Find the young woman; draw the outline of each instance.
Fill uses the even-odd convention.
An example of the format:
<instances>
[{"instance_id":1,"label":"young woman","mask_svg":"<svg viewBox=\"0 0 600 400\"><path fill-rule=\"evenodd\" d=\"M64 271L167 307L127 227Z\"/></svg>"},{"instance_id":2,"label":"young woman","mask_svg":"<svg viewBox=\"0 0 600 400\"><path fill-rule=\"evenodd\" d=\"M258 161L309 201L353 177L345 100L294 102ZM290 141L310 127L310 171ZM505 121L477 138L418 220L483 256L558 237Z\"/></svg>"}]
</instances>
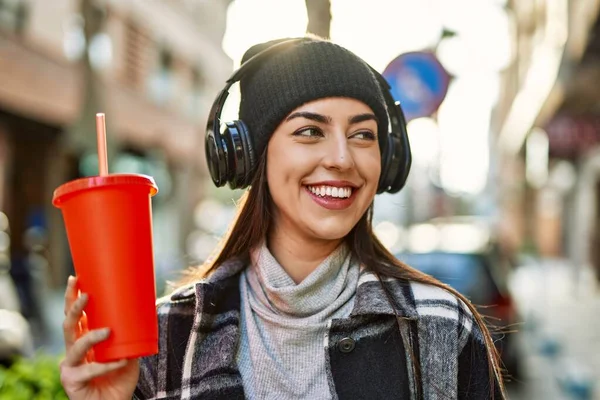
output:
<instances>
[{"instance_id":1,"label":"young woman","mask_svg":"<svg viewBox=\"0 0 600 400\"><path fill-rule=\"evenodd\" d=\"M240 204L238 214L215 257L202 268L194 269L180 288L158 302L160 336L158 355L141 359L102 364L85 361L91 346L108 337L107 329L80 334L76 330L87 297L76 298L74 277L69 282L66 294L65 338L67 353L61 368L62 382L71 399L271 399L504 399L500 368L493 343L481 317L464 296L395 259L376 238L370 224L375 193L400 190L410 167L410 153L403 119L380 76L354 54L330 42L308 37L290 41L280 40L254 46L247 51L241 71L236 72L212 108L207 135L207 158L214 183L239 188L250 186ZM230 86L239 79L241 90L240 118L219 134L220 112Z\"/></svg>"}]
</instances>

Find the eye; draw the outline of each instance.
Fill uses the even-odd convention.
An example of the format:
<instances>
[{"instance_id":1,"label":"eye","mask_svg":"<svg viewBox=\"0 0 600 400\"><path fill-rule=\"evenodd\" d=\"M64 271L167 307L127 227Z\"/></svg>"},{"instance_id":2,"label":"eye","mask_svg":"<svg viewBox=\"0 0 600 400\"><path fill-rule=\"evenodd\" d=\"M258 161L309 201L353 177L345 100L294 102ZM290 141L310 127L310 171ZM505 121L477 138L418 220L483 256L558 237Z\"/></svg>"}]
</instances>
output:
<instances>
[{"instance_id":1,"label":"eye","mask_svg":"<svg viewBox=\"0 0 600 400\"><path fill-rule=\"evenodd\" d=\"M310 127L306 128L303 128L293 133L294 136L309 138L312 138L323 137L323 134L321 130L315 127Z\"/></svg>"},{"instance_id":2,"label":"eye","mask_svg":"<svg viewBox=\"0 0 600 400\"><path fill-rule=\"evenodd\" d=\"M356 133L351 136L351 138L357 138L357 139L373 141L377 138L376 134L371 131L365 130L367 131L361 131Z\"/></svg>"}]
</instances>

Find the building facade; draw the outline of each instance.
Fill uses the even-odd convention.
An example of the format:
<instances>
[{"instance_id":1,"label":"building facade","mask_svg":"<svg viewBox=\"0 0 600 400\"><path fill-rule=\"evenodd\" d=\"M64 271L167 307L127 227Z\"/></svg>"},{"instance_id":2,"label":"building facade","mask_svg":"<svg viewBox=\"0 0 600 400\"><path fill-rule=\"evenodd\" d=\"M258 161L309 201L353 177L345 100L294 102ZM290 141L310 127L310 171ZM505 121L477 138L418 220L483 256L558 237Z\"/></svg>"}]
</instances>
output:
<instances>
[{"instance_id":1,"label":"building facade","mask_svg":"<svg viewBox=\"0 0 600 400\"><path fill-rule=\"evenodd\" d=\"M598 130L596 121L598 96L594 88L598 77L598 17L600 2L596 0L577 1L561 0L547 0L542 2L526 1L510 2L516 18L515 34L518 50L515 62L507 72L505 90L509 92L497 111L495 128L497 132L499 200L502 215L504 243L514 252L533 252L543 257L568 258L579 268L590 264L593 254L595 231L597 173L593 154Z\"/></svg>"},{"instance_id":2,"label":"building facade","mask_svg":"<svg viewBox=\"0 0 600 400\"><path fill-rule=\"evenodd\" d=\"M97 174L94 116L98 111L106 114L109 143L109 164L113 172L136 172L149 174L155 177L161 193L153 200L157 273L185 266L184 242L193 206L203 195L203 181L206 176L203 141L207 113L213 100L232 70L232 61L223 51L221 46L229 0L205 2L177 1L95 0L55 0L51 1L3 0L0 4L0 210L7 214L11 228L11 256L14 272L28 268L22 264L31 250L30 238L33 227L42 231L51 285L63 284L72 268L60 212L51 206L52 192L60 184L78 177Z\"/></svg>"}]
</instances>

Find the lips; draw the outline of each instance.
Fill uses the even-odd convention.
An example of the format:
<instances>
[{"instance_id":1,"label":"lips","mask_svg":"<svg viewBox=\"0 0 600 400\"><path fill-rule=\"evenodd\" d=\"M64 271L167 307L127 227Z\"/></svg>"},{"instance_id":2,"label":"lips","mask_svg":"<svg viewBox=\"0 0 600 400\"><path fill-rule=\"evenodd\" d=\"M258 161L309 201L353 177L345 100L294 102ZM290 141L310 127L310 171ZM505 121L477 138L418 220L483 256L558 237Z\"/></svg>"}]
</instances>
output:
<instances>
[{"instance_id":1,"label":"lips","mask_svg":"<svg viewBox=\"0 0 600 400\"><path fill-rule=\"evenodd\" d=\"M314 194L318 196L323 197L328 196L326 197L343 198L347 198L351 196L353 188L349 187L340 187L325 185L321 185L317 186L313 185L310 185L306 187Z\"/></svg>"},{"instance_id":2,"label":"lips","mask_svg":"<svg viewBox=\"0 0 600 400\"><path fill-rule=\"evenodd\" d=\"M329 210L343 210L351 206L355 199L358 191L358 186L348 182L329 181L327 182L321 182L304 186L304 188L313 201L317 204Z\"/></svg>"}]
</instances>

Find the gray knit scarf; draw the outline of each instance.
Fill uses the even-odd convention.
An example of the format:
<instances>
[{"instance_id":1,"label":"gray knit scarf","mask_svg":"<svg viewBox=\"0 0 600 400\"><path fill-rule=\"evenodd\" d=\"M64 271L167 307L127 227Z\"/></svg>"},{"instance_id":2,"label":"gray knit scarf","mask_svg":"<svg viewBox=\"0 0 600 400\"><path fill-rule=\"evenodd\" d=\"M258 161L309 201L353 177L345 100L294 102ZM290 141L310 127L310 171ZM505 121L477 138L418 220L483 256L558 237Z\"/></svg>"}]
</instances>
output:
<instances>
[{"instance_id":1,"label":"gray knit scarf","mask_svg":"<svg viewBox=\"0 0 600 400\"><path fill-rule=\"evenodd\" d=\"M359 275L359 265L352 257L347 245L341 245L318 266L311 274L298 284L293 281L264 245L253 252L251 265L242 273L240 280L241 306L241 340L237 355L237 361L247 399L332 399L327 379L324 343L330 321L335 318L344 318L349 316L353 306Z\"/></svg>"}]
</instances>

